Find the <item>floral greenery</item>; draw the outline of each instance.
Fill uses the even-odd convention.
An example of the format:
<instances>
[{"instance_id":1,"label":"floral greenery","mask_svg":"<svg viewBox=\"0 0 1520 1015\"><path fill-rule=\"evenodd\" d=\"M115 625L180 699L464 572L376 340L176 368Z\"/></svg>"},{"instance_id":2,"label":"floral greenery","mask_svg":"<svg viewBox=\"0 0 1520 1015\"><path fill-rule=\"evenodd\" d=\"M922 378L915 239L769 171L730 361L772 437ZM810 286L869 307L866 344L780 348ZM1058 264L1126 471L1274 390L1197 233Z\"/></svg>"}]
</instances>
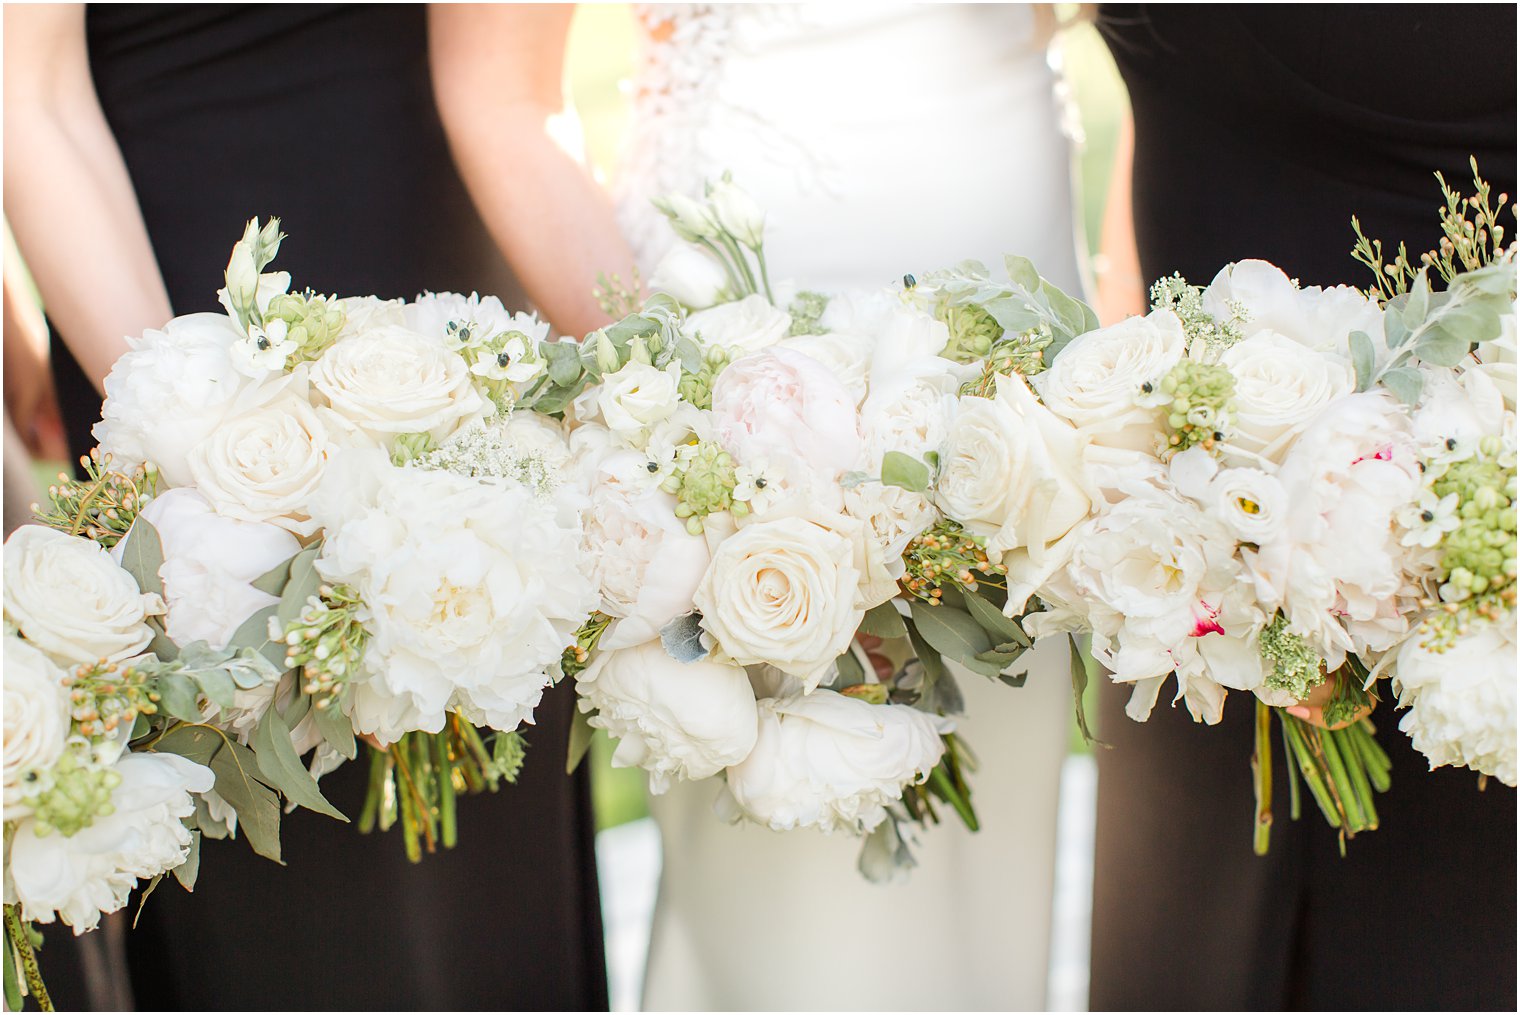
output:
<instances>
[{"instance_id":1,"label":"floral greenery","mask_svg":"<svg viewBox=\"0 0 1520 1015\"><path fill-rule=\"evenodd\" d=\"M112 469L112 457L93 448L89 455L81 457L80 463L85 472L84 479L73 479L60 472L57 484L49 486L47 504L33 506L33 512L38 523L72 535L80 535L93 540L108 549L115 546L131 528L139 512L155 494L159 478L158 471L150 462L127 471Z\"/></svg>"}]
</instances>

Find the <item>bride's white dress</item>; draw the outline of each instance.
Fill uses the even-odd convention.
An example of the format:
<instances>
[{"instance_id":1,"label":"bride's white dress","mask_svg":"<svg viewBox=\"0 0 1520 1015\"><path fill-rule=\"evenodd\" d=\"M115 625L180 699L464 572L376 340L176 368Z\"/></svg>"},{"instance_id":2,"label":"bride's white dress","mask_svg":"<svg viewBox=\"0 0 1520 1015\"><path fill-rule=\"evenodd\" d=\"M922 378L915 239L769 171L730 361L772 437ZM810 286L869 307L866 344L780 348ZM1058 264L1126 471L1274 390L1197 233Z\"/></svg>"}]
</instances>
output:
<instances>
[{"instance_id":1,"label":"bride's white dress","mask_svg":"<svg viewBox=\"0 0 1520 1015\"><path fill-rule=\"evenodd\" d=\"M878 286L970 257L998 266L1004 253L1029 255L1047 277L1070 292L1080 289L1068 142L1062 131L1057 78L1046 62L1041 17L1028 5L877 4L644 6L637 9L645 34L628 145L619 177L619 214L647 275L672 238L648 198L672 191L697 193L703 179L729 170L768 212L767 251L772 277L823 290ZM1070 685L1064 642L1033 651L1027 684L1016 691L961 670L969 717L959 727L981 762L972 789L983 830L973 835L952 819L922 837L910 879L884 887L867 883L856 870L857 838L724 825L712 812L715 783L683 784L651 803L664 843L664 865L645 988L645 1007L654 1010L800 1009L1042 1009L1049 947L1059 775L1067 744Z\"/></svg>"}]
</instances>

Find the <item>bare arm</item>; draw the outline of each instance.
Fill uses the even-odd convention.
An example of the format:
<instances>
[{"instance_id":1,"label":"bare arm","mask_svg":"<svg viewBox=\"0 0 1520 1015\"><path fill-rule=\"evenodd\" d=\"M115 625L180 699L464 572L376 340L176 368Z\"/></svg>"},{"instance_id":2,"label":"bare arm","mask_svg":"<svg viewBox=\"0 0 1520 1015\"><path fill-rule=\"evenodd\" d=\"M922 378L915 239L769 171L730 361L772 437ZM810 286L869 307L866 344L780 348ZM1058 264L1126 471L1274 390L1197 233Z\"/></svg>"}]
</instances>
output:
<instances>
[{"instance_id":1,"label":"bare arm","mask_svg":"<svg viewBox=\"0 0 1520 1015\"><path fill-rule=\"evenodd\" d=\"M564 107L562 76L571 5L434 5L429 8L430 51L436 97L454 156L478 209L530 297L561 333L582 335L609 321L592 296L598 273L618 274L628 282L634 258L617 225L610 201L585 168L551 139L548 121Z\"/></svg>"},{"instance_id":2,"label":"bare arm","mask_svg":"<svg viewBox=\"0 0 1520 1015\"><path fill-rule=\"evenodd\" d=\"M125 336L162 326L171 315L170 304L122 157L98 103L88 65L83 5L6 4L4 15L4 211L51 318L88 375L100 386L111 365L126 348Z\"/></svg>"},{"instance_id":3,"label":"bare arm","mask_svg":"<svg viewBox=\"0 0 1520 1015\"><path fill-rule=\"evenodd\" d=\"M1127 113L1122 124L1111 175L1100 239L1102 261L1098 279L1097 308L1104 323L1114 323L1128 316L1145 313L1147 284L1142 277L1134 231L1131 199L1133 162L1134 132L1132 117Z\"/></svg>"}]
</instances>

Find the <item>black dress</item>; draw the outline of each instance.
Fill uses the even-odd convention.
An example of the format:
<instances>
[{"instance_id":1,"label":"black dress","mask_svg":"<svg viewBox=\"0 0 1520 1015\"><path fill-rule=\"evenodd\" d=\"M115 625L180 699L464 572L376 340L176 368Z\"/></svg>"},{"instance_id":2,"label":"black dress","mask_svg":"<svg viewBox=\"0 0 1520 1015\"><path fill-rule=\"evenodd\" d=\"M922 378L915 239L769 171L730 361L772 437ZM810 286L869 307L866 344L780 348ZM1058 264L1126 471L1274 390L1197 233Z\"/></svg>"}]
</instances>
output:
<instances>
[{"instance_id":1,"label":"black dress","mask_svg":"<svg viewBox=\"0 0 1520 1015\"><path fill-rule=\"evenodd\" d=\"M86 17L91 68L102 106L123 153L175 312L213 311L227 258L248 217L280 215L288 235L276 265L318 292L410 297L426 289L499 294L509 306L523 302L453 166L430 88L425 7L418 5L90 6ZM607 993L586 770L571 780L563 770L573 694L564 686L547 695L528 738L528 763L518 785L460 802L458 847L408 864L398 833L360 835L354 827L300 810L283 820L284 867L257 856L242 842L206 842L193 896L166 882L149 900L127 944L137 1005L145 1009L607 1009ZM99 400L71 360L59 362L61 398L80 445L99 414ZM360 760L323 779L323 791L349 816L359 813L367 766Z\"/></svg>"},{"instance_id":2,"label":"black dress","mask_svg":"<svg viewBox=\"0 0 1520 1015\"><path fill-rule=\"evenodd\" d=\"M1231 694L1221 727L1194 725L1183 710L1159 706L1144 726L1124 718L1124 690L1109 685L1103 692L1099 789L1091 983L1092 1009L1508 1009L1516 1000L1516 794L1493 781L1480 793L1474 773L1446 768L1431 772L1397 727L1398 715L1386 701L1373 717L1394 764L1393 789L1377 801L1383 827L1350 842L1346 859L1310 801L1299 823L1287 821L1286 776L1278 750L1271 854L1252 855L1251 698ZM1514 7L1332 5L1297 7L1103 5L1098 20L1129 90L1135 118L1134 217L1142 271L1151 280L1177 271L1203 285L1227 262L1253 256L1270 260L1306 284L1371 284L1365 270L1350 259L1352 213L1369 234L1419 252L1435 245L1440 198L1432 171L1470 193L1469 153L1498 192L1516 193L1516 32Z\"/></svg>"}]
</instances>

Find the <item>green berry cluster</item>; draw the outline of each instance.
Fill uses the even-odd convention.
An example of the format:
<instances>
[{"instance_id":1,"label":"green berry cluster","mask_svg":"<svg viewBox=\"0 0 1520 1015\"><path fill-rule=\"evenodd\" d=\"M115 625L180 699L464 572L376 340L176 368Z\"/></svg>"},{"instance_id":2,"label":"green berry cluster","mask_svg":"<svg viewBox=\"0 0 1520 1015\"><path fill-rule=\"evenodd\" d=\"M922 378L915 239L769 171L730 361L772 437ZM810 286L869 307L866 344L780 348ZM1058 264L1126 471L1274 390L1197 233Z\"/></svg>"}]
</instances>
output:
<instances>
[{"instance_id":1,"label":"green berry cluster","mask_svg":"<svg viewBox=\"0 0 1520 1015\"><path fill-rule=\"evenodd\" d=\"M128 532L140 511L153 497L159 478L158 469L150 462L126 472L112 469L112 456L96 448L79 460L86 474L85 479L73 479L63 472L58 475L58 483L49 487L47 507L34 504L32 510L39 524L73 535L85 536L108 549L115 546Z\"/></svg>"},{"instance_id":2,"label":"green berry cluster","mask_svg":"<svg viewBox=\"0 0 1520 1015\"><path fill-rule=\"evenodd\" d=\"M355 589L347 585L322 584L315 596L309 597L300 614L283 632L287 667L303 667L302 689L313 698L314 708L323 709L332 707L340 701L348 682L358 671L369 635L357 617L364 606Z\"/></svg>"},{"instance_id":3,"label":"green berry cluster","mask_svg":"<svg viewBox=\"0 0 1520 1015\"><path fill-rule=\"evenodd\" d=\"M1486 437L1479 442L1472 455L1449 464L1431 480L1431 490L1438 499L1456 493L1460 525L1441 539L1442 571L1448 576L1441 588L1442 607L1427 621L1425 647L1439 651L1451 645L1475 618L1494 622L1516 606L1516 465L1513 451L1507 451L1500 437Z\"/></svg>"},{"instance_id":4,"label":"green berry cluster","mask_svg":"<svg viewBox=\"0 0 1520 1015\"><path fill-rule=\"evenodd\" d=\"M985 538L968 534L958 523L945 519L913 538L904 551L906 572L900 583L908 593L932 605L938 605L943 595L942 586L949 582L973 593L979 586L978 574L985 576L1007 574L1002 565L992 563L987 555Z\"/></svg>"},{"instance_id":5,"label":"green berry cluster","mask_svg":"<svg viewBox=\"0 0 1520 1015\"><path fill-rule=\"evenodd\" d=\"M829 300L828 296L814 291L803 291L798 293L788 308L791 321L788 334L792 336L820 334L819 322L827 307Z\"/></svg>"},{"instance_id":6,"label":"green berry cluster","mask_svg":"<svg viewBox=\"0 0 1520 1015\"><path fill-rule=\"evenodd\" d=\"M1048 324L1042 322L1037 326L1014 335L1004 335L992 344L979 377L962 386L960 394L990 398L996 394L996 377L1018 374L1026 377L1037 375L1045 370L1044 351L1053 343L1053 334Z\"/></svg>"},{"instance_id":7,"label":"green berry cluster","mask_svg":"<svg viewBox=\"0 0 1520 1015\"><path fill-rule=\"evenodd\" d=\"M1259 637L1259 650L1263 659L1271 665L1271 672L1267 674L1265 684L1269 689L1288 692L1297 700L1302 700L1324 679L1323 659L1305 639L1289 631L1287 619L1279 613L1262 631Z\"/></svg>"},{"instance_id":8,"label":"green berry cluster","mask_svg":"<svg viewBox=\"0 0 1520 1015\"><path fill-rule=\"evenodd\" d=\"M960 363L974 363L988 357L991 353L995 342L1002 338L1005 330L983 306L976 304L951 305L942 303L935 316L948 327L949 341L941 355Z\"/></svg>"},{"instance_id":9,"label":"green berry cluster","mask_svg":"<svg viewBox=\"0 0 1520 1015\"><path fill-rule=\"evenodd\" d=\"M1165 404L1167 434L1165 452L1166 456L1200 446L1212 452L1224 441L1234 422L1234 378L1227 368L1184 359L1159 382L1159 393L1169 399Z\"/></svg>"},{"instance_id":10,"label":"green berry cluster","mask_svg":"<svg viewBox=\"0 0 1520 1015\"><path fill-rule=\"evenodd\" d=\"M704 350L702 364L696 372L683 370L678 386L679 394L684 401L702 410L711 409L712 389L718 374L728 365L730 357L726 349L714 346Z\"/></svg>"},{"instance_id":11,"label":"green berry cluster","mask_svg":"<svg viewBox=\"0 0 1520 1015\"><path fill-rule=\"evenodd\" d=\"M286 338L300 347L287 361L287 366L317 360L335 341L347 320L340 301L335 298L318 295L309 289L304 292L280 294L271 299L262 316L266 330L274 321L284 321Z\"/></svg>"},{"instance_id":12,"label":"green berry cluster","mask_svg":"<svg viewBox=\"0 0 1520 1015\"><path fill-rule=\"evenodd\" d=\"M694 535L701 534L704 528L703 517L727 510L741 516L748 513L748 505L733 498L737 477L735 463L731 455L715 442L702 440L696 444L684 446L678 451L675 470L662 484L661 488L677 497L676 516L685 520L687 531Z\"/></svg>"},{"instance_id":13,"label":"green berry cluster","mask_svg":"<svg viewBox=\"0 0 1520 1015\"><path fill-rule=\"evenodd\" d=\"M42 838L56 831L67 838L91 825L97 817L107 816L115 812L110 797L121 781L121 775L113 769L91 766L76 751L67 751L46 776L35 776L46 785L32 800L35 833Z\"/></svg>"},{"instance_id":14,"label":"green berry cluster","mask_svg":"<svg viewBox=\"0 0 1520 1015\"><path fill-rule=\"evenodd\" d=\"M565 677L573 678L583 672L589 664L591 654L595 651L600 639L614 618L597 610L576 630L573 644L566 648L561 659L561 669Z\"/></svg>"},{"instance_id":15,"label":"green berry cluster","mask_svg":"<svg viewBox=\"0 0 1520 1015\"><path fill-rule=\"evenodd\" d=\"M140 715L149 716L157 713L159 696L152 688L150 676L141 670L102 659L95 663L80 665L62 681L68 690L70 716L78 733L87 738L110 736L123 726L130 730Z\"/></svg>"}]
</instances>

